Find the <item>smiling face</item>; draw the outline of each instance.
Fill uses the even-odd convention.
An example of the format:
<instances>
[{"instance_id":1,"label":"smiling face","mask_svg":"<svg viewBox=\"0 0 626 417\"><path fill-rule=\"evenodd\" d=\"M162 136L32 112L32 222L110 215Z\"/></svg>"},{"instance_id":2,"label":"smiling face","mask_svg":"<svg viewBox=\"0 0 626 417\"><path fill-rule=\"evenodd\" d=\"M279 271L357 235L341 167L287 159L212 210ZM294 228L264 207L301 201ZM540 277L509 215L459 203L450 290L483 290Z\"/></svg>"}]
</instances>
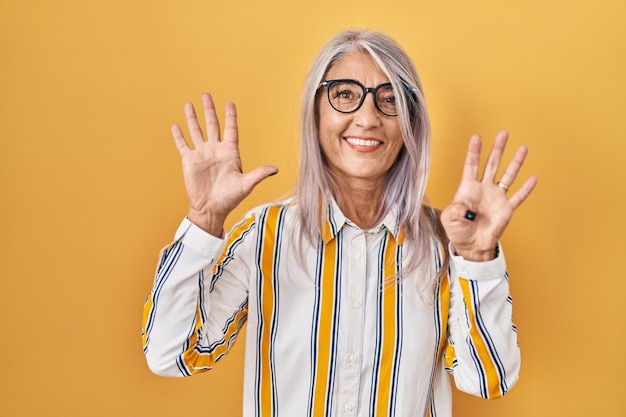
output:
<instances>
[{"instance_id":1,"label":"smiling face","mask_svg":"<svg viewBox=\"0 0 626 417\"><path fill-rule=\"evenodd\" d=\"M372 187L382 191L387 173L394 163L403 146L403 142L398 117L384 115L376 108L372 93L367 95L361 107L356 112L345 114L334 110L329 103L326 90L319 93L319 141L328 168L339 187L347 186ZM325 80L348 79L356 80L366 87L373 88L391 81L376 64L369 54L362 52L351 52L343 55L327 72Z\"/></svg>"}]
</instances>

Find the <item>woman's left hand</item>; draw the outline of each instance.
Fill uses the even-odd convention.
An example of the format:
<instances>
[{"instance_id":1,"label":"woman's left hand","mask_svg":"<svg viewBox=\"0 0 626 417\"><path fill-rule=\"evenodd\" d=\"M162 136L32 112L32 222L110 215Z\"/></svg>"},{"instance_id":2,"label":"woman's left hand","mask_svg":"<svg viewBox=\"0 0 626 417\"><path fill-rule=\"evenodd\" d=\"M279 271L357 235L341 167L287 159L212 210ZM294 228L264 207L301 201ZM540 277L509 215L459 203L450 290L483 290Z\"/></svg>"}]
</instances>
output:
<instances>
[{"instance_id":1,"label":"woman's left hand","mask_svg":"<svg viewBox=\"0 0 626 417\"><path fill-rule=\"evenodd\" d=\"M514 212L525 200L536 186L537 178L533 175L520 188L508 198L506 194L520 171L528 151L528 147L520 146L499 181L496 177L509 134L503 130L497 135L485 166L482 178L479 178L479 164L482 145L481 137L475 134L470 140L461 182L452 202L441 214L441 221L456 254L472 261L484 261L494 259L495 249Z\"/></svg>"}]
</instances>

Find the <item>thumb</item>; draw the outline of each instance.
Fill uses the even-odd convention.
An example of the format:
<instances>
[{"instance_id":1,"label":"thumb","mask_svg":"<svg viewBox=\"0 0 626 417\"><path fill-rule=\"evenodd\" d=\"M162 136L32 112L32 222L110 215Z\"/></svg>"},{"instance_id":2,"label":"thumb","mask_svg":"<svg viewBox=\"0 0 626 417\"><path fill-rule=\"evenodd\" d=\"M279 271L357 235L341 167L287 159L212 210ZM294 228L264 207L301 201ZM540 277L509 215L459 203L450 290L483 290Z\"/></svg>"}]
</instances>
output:
<instances>
[{"instance_id":1,"label":"thumb","mask_svg":"<svg viewBox=\"0 0 626 417\"><path fill-rule=\"evenodd\" d=\"M265 165L254 169L248 173L244 177L244 188L248 194L262 181L266 179L270 176L272 176L278 173L278 168L274 166L269 165Z\"/></svg>"}]
</instances>

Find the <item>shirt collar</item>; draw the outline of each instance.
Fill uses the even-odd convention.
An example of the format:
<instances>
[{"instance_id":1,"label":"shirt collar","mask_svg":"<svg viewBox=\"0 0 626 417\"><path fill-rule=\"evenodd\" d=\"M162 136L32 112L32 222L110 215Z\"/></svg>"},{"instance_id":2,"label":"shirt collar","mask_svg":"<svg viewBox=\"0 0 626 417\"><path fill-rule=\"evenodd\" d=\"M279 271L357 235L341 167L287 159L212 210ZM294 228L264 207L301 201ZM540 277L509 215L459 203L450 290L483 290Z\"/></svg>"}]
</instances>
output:
<instances>
[{"instance_id":1,"label":"shirt collar","mask_svg":"<svg viewBox=\"0 0 626 417\"><path fill-rule=\"evenodd\" d=\"M327 218L323 225L323 232L322 237L325 244L326 244L336 237L340 230L346 225L358 227L348 219L345 216L334 199L331 199L327 208ZM391 233L398 245L402 245L404 238L404 231L398 221L399 215L399 208L397 204L394 204L379 224L369 230L378 231L384 228Z\"/></svg>"}]
</instances>

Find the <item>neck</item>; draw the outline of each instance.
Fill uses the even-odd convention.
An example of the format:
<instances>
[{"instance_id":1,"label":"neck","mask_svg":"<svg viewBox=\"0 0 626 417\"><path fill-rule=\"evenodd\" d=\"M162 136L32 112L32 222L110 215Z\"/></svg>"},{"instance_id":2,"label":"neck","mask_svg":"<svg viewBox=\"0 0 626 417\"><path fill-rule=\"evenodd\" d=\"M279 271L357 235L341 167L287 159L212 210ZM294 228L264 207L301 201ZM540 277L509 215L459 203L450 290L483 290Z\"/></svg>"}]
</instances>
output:
<instances>
[{"instance_id":1,"label":"neck","mask_svg":"<svg viewBox=\"0 0 626 417\"><path fill-rule=\"evenodd\" d=\"M353 182L349 184L345 184L338 183L338 192L335 198L337 203L344 215L362 229L369 229L375 226L379 220L379 211L382 199L383 189L383 185L372 186L372 184L359 184Z\"/></svg>"}]
</instances>

